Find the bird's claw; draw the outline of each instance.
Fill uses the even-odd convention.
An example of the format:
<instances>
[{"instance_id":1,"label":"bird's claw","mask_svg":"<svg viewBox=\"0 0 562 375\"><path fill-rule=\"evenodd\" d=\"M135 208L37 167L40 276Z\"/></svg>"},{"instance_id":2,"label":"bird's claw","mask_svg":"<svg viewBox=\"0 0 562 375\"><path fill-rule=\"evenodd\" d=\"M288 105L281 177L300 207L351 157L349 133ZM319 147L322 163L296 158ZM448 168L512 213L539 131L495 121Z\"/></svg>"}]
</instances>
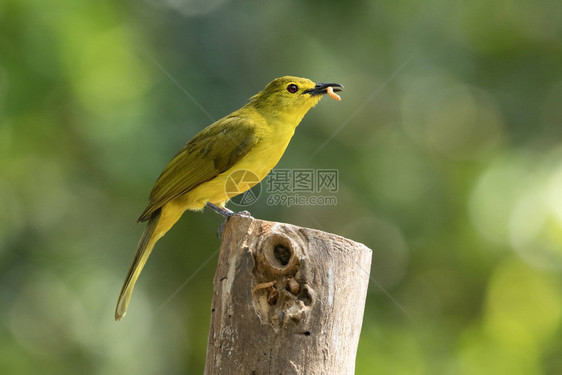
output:
<instances>
[{"instance_id":1,"label":"bird's claw","mask_svg":"<svg viewBox=\"0 0 562 375\"><path fill-rule=\"evenodd\" d=\"M245 210L240 212L235 212L224 207L219 207L213 203L207 202L207 206L222 216L223 216L224 220L220 225L217 231L217 236L220 240L222 237L222 233L225 225L230 217L237 216L247 217L251 217L250 212Z\"/></svg>"},{"instance_id":2,"label":"bird's claw","mask_svg":"<svg viewBox=\"0 0 562 375\"><path fill-rule=\"evenodd\" d=\"M217 238L222 239L222 235L224 228L224 227L229 219L234 216L248 217L248 218L252 217L250 212L245 210L246 211L236 212L238 213L234 212L231 214L222 216L224 218L217 230Z\"/></svg>"},{"instance_id":3,"label":"bird's claw","mask_svg":"<svg viewBox=\"0 0 562 375\"><path fill-rule=\"evenodd\" d=\"M223 221L222 222L217 229L217 237L218 239L222 239L222 235L224 228L224 227L227 222L229 218L230 217L224 217Z\"/></svg>"}]
</instances>

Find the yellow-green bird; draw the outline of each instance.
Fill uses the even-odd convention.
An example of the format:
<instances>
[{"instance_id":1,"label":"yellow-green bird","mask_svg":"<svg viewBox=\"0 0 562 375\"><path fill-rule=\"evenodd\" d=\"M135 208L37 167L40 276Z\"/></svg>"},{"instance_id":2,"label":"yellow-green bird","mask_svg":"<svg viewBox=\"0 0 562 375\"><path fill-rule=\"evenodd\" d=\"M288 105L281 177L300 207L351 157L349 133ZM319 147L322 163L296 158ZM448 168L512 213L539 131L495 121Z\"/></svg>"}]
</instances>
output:
<instances>
[{"instance_id":1,"label":"yellow-green bird","mask_svg":"<svg viewBox=\"0 0 562 375\"><path fill-rule=\"evenodd\" d=\"M155 244L177 221L186 210L200 210L207 206L227 217L234 213L224 207L226 203L233 195L226 190L227 179L235 172L243 170L252 172L260 182L279 161L288 145L297 127L306 113L319 102L323 94L329 93L332 97L340 99L333 92L343 89L342 85L335 83L315 83L308 79L289 76L285 76L273 80L261 91L252 97L245 106L205 128L186 144L182 150L174 157L157 180L151 192L148 205L137 221L141 222L148 221L146 228L138 244L136 253L120 293L115 313L115 319L120 320L125 316L135 284ZM243 189L250 189L253 184L247 184Z\"/></svg>"}]
</instances>

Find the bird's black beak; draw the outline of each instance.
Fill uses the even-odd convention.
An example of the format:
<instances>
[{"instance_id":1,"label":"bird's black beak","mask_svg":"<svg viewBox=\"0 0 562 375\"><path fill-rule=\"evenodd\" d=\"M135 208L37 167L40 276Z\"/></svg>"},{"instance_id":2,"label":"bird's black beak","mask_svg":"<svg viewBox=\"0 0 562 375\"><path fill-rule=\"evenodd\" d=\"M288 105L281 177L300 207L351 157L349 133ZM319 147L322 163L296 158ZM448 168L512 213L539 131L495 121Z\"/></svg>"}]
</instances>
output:
<instances>
[{"instance_id":1,"label":"bird's black beak","mask_svg":"<svg viewBox=\"0 0 562 375\"><path fill-rule=\"evenodd\" d=\"M336 83L317 83L314 88L307 90L306 90L302 93L313 95L311 96L326 94L327 92L327 88L329 87L333 87L333 92L338 92L343 90L343 85Z\"/></svg>"}]
</instances>

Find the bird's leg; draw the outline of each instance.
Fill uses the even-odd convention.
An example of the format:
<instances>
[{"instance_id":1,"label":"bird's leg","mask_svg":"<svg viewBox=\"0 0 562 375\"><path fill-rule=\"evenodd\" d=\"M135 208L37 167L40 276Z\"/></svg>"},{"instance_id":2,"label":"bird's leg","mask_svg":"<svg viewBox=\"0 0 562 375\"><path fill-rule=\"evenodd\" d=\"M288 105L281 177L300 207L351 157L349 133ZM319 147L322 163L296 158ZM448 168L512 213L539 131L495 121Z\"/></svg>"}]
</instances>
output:
<instances>
[{"instance_id":1,"label":"bird's leg","mask_svg":"<svg viewBox=\"0 0 562 375\"><path fill-rule=\"evenodd\" d=\"M235 212L225 207L220 207L210 202L207 202L206 205L214 211L222 216L226 218L233 216L240 216L251 217L251 216L250 212L245 210L239 212Z\"/></svg>"},{"instance_id":2,"label":"bird's leg","mask_svg":"<svg viewBox=\"0 0 562 375\"><path fill-rule=\"evenodd\" d=\"M236 214L236 213L232 211L227 208L226 207L222 208L210 202L207 202L206 205L217 213L226 218L237 215Z\"/></svg>"},{"instance_id":3,"label":"bird's leg","mask_svg":"<svg viewBox=\"0 0 562 375\"><path fill-rule=\"evenodd\" d=\"M221 239L224 226L230 217L240 215L238 216L242 216L251 217L251 214L247 211L242 211L237 213L225 207L220 207L210 202L207 202L206 205L214 211L224 217L223 221L219 227L217 231L217 237Z\"/></svg>"}]
</instances>

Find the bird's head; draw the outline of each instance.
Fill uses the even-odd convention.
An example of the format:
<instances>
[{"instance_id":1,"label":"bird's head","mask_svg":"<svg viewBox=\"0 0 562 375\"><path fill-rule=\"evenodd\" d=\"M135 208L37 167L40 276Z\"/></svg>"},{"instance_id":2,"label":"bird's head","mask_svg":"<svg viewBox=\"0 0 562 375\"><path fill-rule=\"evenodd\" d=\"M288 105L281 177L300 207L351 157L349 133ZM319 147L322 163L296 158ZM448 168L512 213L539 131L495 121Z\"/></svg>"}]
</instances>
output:
<instances>
[{"instance_id":1,"label":"bird's head","mask_svg":"<svg viewBox=\"0 0 562 375\"><path fill-rule=\"evenodd\" d=\"M251 98L250 105L252 105L264 113L278 117L283 116L289 116L294 117L298 124L307 111L319 102L323 95L327 93L328 87L332 87L335 92L342 91L343 86L336 83L315 83L309 79L290 76L283 76L272 81L261 91Z\"/></svg>"}]
</instances>

